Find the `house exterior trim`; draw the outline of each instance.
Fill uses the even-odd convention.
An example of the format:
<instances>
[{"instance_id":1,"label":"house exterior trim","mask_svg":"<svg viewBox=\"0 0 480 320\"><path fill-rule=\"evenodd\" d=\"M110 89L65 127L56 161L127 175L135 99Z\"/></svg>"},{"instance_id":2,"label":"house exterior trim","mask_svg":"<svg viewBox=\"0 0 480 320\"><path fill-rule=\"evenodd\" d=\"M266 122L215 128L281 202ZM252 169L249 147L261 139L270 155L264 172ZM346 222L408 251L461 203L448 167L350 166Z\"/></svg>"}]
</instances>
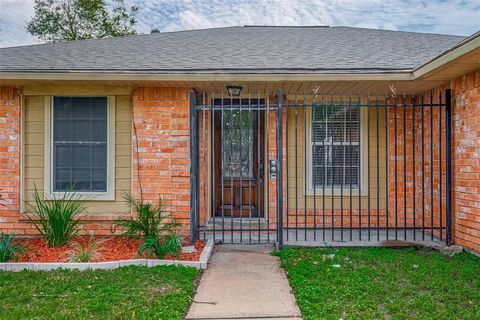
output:
<instances>
[{"instance_id":1,"label":"house exterior trim","mask_svg":"<svg viewBox=\"0 0 480 320\"><path fill-rule=\"evenodd\" d=\"M212 73L197 72L185 73L154 73L150 72L140 73L125 72L121 73L117 72L15 72L0 72L0 79L5 80L93 80L114 81L116 80L133 81L231 81L251 82L258 81L266 82L301 81L363 81L367 80L382 81L406 81L413 80L412 73L408 71L403 72L363 73L290 73L228 73L224 72Z\"/></svg>"},{"instance_id":2,"label":"house exterior trim","mask_svg":"<svg viewBox=\"0 0 480 320\"><path fill-rule=\"evenodd\" d=\"M478 32L465 40L458 45L446 51L435 57L413 71L412 75L414 79L420 78L456 59L461 57L476 49L480 48L480 32Z\"/></svg>"}]
</instances>

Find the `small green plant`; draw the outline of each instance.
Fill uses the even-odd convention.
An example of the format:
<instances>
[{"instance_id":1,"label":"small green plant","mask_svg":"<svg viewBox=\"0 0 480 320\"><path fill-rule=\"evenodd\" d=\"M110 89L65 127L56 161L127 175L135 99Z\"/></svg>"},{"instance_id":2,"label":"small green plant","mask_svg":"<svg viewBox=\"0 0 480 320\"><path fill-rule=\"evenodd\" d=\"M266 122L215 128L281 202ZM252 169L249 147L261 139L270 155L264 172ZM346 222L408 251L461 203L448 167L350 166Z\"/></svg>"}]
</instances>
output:
<instances>
[{"instance_id":1,"label":"small green plant","mask_svg":"<svg viewBox=\"0 0 480 320\"><path fill-rule=\"evenodd\" d=\"M106 241L104 240L96 240L93 236L89 235L86 241L76 240L71 242L72 249L68 252L70 257L70 262L87 262L98 261L103 259L103 255L99 252L102 248L102 244Z\"/></svg>"},{"instance_id":2,"label":"small green plant","mask_svg":"<svg viewBox=\"0 0 480 320\"><path fill-rule=\"evenodd\" d=\"M124 198L137 214L128 220L124 220L116 223L125 229L124 235L131 237L143 237L144 241L138 251L139 255L147 250L147 255L155 254L158 258L162 258L167 254L177 255L181 247L181 237L177 231L181 224L172 218L170 212L166 211L162 199L160 198L157 206L146 202L137 200L130 194L125 194Z\"/></svg>"},{"instance_id":3,"label":"small green plant","mask_svg":"<svg viewBox=\"0 0 480 320\"><path fill-rule=\"evenodd\" d=\"M48 197L45 195L41 196L36 188L33 195L34 201L34 205L28 205L28 211L32 213L27 214L28 219L32 222L41 235L47 240L49 246L56 247L66 245L77 233L80 225L79 216L85 209L85 202L78 193L69 190L65 191L61 197Z\"/></svg>"},{"instance_id":4,"label":"small green plant","mask_svg":"<svg viewBox=\"0 0 480 320\"><path fill-rule=\"evenodd\" d=\"M26 248L23 246L14 241L13 236L2 232L1 234L0 243L0 262L7 262L11 260L18 260L18 254L26 254Z\"/></svg>"},{"instance_id":5,"label":"small green plant","mask_svg":"<svg viewBox=\"0 0 480 320\"><path fill-rule=\"evenodd\" d=\"M164 258L167 254L175 256L178 256L181 246L181 238L178 233L172 232L162 238L162 242L155 238L147 238L140 247L138 251L138 255L144 254L142 253L146 251L147 257L149 257L153 254L159 259Z\"/></svg>"}]
</instances>

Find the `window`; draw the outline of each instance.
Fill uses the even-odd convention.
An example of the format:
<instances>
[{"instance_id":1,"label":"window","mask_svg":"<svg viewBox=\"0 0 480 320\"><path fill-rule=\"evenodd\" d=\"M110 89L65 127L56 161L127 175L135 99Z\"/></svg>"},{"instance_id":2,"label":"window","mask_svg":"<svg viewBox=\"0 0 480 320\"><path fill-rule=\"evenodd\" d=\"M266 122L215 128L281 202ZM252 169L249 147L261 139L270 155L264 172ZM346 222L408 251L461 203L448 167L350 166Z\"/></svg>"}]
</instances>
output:
<instances>
[{"instance_id":1,"label":"window","mask_svg":"<svg viewBox=\"0 0 480 320\"><path fill-rule=\"evenodd\" d=\"M222 148L223 152L223 158L222 169L224 178L242 178L246 179L253 178L253 171L254 123L256 116L256 111L227 110L223 112Z\"/></svg>"},{"instance_id":2,"label":"window","mask_svg":"<svg viewBox=\"0 0 480 320\"><path fill-rule=\"evenodd\" d=\"M107 192L108 186L108 106L107 97L54 97L53 102L51 155L52 159L52 174L51 191L60 192L67 190L102 193Z\"/></svg>"},{"instance_id":3,"label":"window","mask_svg":"<svg viewBox=\"0 0 480 320\"><path fill-rule=\"evenodd\" d=\"M330 188L338 189L342 188L349 189L358 189L360 184L360 111L358 107L345 105L341 106L339 105L317 106L312 107L311 145L312 169L311 188Z\"/></svg>"}]
</instances>

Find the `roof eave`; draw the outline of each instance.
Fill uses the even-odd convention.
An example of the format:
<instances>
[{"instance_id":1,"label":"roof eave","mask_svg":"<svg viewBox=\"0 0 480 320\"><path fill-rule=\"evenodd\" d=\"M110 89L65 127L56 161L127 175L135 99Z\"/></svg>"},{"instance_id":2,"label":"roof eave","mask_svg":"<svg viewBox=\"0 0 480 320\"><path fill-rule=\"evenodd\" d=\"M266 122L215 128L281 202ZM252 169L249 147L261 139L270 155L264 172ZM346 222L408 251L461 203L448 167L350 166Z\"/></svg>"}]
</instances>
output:
<instances>
[{"instance_id":1,"label":"roof eave","mask_svg":"<svg viewBox=\"0 0 480 320\"><path fill-rule=\"evenodd\" d=\"M386 70L371 72L353 71L353 70L321 72L293 71L283 72L279 70L275 72L271 72L267 71L263 72L239 71L234 72L230 71L217 72L166 72L162 73L158 72L136 72L128 71L120 72L104 71L100 72L96 71L74 71L54 72L0 71L0 80L92 80L143 81L233 81L246 82L253 81L272 82L295 81L359 81L363 80L384 81L404 81L413 80L411 70L396 70L392 71Z\"/></svg>"},{"instance_id":2,"label":"roof eave","mask_svg":"<svg viewBox=\"0 0 480 320\"><path fill-rule=\"evenodd\" d=\"M465 39L465 40L455 46L443 52L415 69L412 74L414 79L421 78L429 74L433 71L455 60L476 49L480 48L480 31Z\"/></svg>"}]
</instances>

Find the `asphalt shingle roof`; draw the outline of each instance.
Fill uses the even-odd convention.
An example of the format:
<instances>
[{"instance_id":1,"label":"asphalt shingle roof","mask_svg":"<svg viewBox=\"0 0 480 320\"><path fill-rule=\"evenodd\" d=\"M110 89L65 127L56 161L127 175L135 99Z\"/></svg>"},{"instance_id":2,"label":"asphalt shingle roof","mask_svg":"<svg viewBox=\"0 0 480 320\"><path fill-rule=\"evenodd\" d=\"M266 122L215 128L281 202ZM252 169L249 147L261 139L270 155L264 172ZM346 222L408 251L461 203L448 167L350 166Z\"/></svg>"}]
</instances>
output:
<instances>
[{"instance_id":1,"label":"asphalt shingle roof","mask_svg":"<svg viewBox=\"0 0 480 320\"><path fill-rule=\"evenodd\" d=\"M89 40L6 48L0 48L0 71L41 71L45 72L66 71L113 71L170 72L296 72L377 72L399 70L411 70L463 40L465 37L457 36L343 27L232 27L160 33L114 38Z\"/></svg>"}]
</instances>

